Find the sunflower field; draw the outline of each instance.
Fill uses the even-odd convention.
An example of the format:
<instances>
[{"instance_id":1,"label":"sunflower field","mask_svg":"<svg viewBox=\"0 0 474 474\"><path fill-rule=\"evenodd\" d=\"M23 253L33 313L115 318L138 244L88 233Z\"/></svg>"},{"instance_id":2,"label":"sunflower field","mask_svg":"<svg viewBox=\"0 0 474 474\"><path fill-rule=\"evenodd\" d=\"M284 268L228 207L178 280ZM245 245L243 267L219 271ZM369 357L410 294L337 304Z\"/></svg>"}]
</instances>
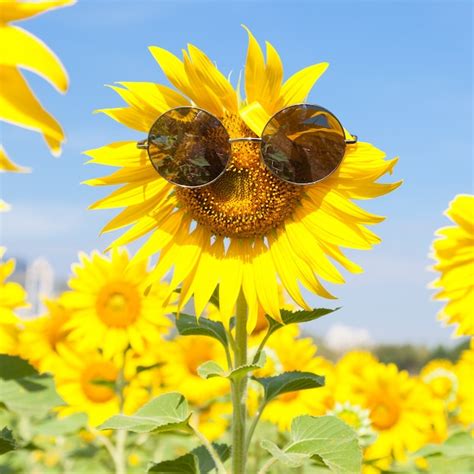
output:
<instances>
[{"instance_id":1,"label":"sunflower field","mask_svg":"<svg viewBox=\"0 0 474 474\"><path fill-rule=\"evenodd\" d=\"M352 259L382 242L373 229L386 218L367 209L370 201L395 199L403 180L393 177L399 161L345 127L333 113L307 99L329 65L318 61L285 76L281 54L270 42L260 43L250 28L243 26L247 41L245 62L237 78L220 69L206 53L191 43L177 56L163 46L150 46L149 52L166 81L149 82L133 69L134 81L117 82L108 86L115 94L115 107L96 110L116 123L117 139L111 142L100 139L80 150L94 176L82 182L101 194L89 207L111 217L100 230L104 251L77 249L64 288L41 297L40 305L32 305L31 283L17 276L15 260L6 245L0 246L0 474L126 474L130 473L237 474L335 473L340 474L466 474L474 473L474 195L460 191L444 204L446 223L425 244L431 260L431 285L425 296L440 301L438 319L454 337L464 337L464 350L455 358L431 358L418 370L405 370L393 362L382 361L369 347L353 348L332 356L311 336L320 323L338 315L345 301L337 299L337 287L364 270ZM13 129L21 128L40 133L52 155L60 155L66 138L60 122L40 103L32 76L37 75L65 94L70 78L57 55L37 36L23 28L30 18L62 7L57 16L79 7L71 0L0 0L0 120ZM2 178L31 171L1 144L0 151ZM1 215L14 215L17 209L2 192ZM136 2L142 16L153 2ZM121 9L121 2L110 2L107 8ZM61 96L53 109L59 110L66 98ZM94 109L94 98L82 97ZM69 127L68 136L80 133Z\"/></svg>"}]
</instances>

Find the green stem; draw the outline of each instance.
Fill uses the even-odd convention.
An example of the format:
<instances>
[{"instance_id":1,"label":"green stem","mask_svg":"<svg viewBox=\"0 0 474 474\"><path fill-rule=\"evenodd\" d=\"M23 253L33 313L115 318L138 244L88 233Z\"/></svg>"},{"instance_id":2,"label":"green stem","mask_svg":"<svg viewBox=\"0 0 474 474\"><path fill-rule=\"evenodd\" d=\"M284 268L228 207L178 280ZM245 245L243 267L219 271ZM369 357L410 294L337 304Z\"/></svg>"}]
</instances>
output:
<instances>
[{"instance_id":1,"label":"green stem","mask_svg":"<svg viewBox=\"0 0 474 474\"><path fill-rule=\"evenodd\" d=\"M257 362L260 355L267 341L272 334L273 333L269 330L268 330L258 347L252 362L253 363L255 364Z\"/></svg>"},{"instance_id":2,"label":"green stem","mask_svg":"<svg viewBox=\"0 0 474 474\"><path fill-rule=\"evenodd\" d=\"M258 472L258 474L263 474L267 473L271 466L277 462L277 459L275 458L270 458L262 467Z\"/></svg>"},{"instance_id":3,"label":"green stem","mask_svg":"<svg viewBox=\"0 0 474 474\"><path fill-rule=\"evenodd\" d=\"M116 474L127 474L126 463L126 448L127 430L118 430L116 433L116 440L114 452L114 459ZM125 401L124 394L124 390L126 383L124 371L127 350L124 351L123 358L123 364L117 378L116 384L119 401L119 412L122 414L124 410L124 405Z\"/></svg>"},{"instance_id":4,"label":"green stem","mask_svg":"<svg viewBox=\"0 0 474 474\"><path fill-rule=\"evenodd\" d=\"M217 470L217 474L226 474L226 470L218 454L212 445L206 437L194 426L189 425L193 432L205 447L209 453L215 464Z\"/></svg>"},{"instance_id":5,"label":"green stem","mask_svg":"<svg viewBox=\"0 0 474 474\"><path fill-rule=\"evenodd\" d=\"M232 382L232 396L233 408L232 431L232 460L233 474L245 474L246 456L246 442L245 438L246 426L246 407L247 385L248 376L244 375L241 379ZM241 290L237 302L235 334L235 350L234 362L236 368L247 364L247 327L248 309L246 301L242 291Z\"/></svg>"},{"instance_id":6,"label":"green stem","mask_svg":"<svg viewBox=\"0 0 474 474\"><path fill-rule=\"evenodd\" d=\"M266 404L265 404L264 400L262 400L254 417L247 433L246 440L246 444L245 451L248 453L253 435L264 409Z\"/></svg>"}]
</instances>

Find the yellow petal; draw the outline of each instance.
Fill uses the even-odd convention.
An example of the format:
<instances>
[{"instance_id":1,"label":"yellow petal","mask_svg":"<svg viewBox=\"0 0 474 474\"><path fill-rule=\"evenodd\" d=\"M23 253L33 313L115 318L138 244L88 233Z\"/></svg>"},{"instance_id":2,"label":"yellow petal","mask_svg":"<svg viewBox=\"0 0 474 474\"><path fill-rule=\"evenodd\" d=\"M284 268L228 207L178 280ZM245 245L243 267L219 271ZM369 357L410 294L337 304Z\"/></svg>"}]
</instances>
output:
<instances>
[{"instance_id":1,"label":"yellow petal","mask_svg":"<svg viewBox=\"0 0 474 474\"><path fill-rule=\"evenodd\" d=\"M43 108L32 92L21 74L14 68L7 66L0 66L0 83L3 85L0 89L0 119L22 127L34 130L43 134L44 138L53 154L59 155L61 148L61 144L64 139L64 134L62 129L58 122Z\"/></svg>"},{"instance_id":2,"label":"yellow petal","mask_svg":"<svg viewBox=\"0 0 474 474\"><path fill-rule=\"evenodd\" d=\"M123 141L119 142L115 142L98 148L85 151L82 153L92 158L86 163L92 163L110 166L122 167L145 166L149 160L146 151L137 148L137 142L131 141Z\"/></svg>"},{"instance_id":3,"label":"yellow petal","mask_svg":"<svg viewBox=\"0 0 474 474\"><path fill-rule=\"evenodd\" d=\"M4 149L0 143L0 172L12 172L25 173L30 171L30 169L25 167L20 166L10 160Z\"/></svg>"},{"instance_id":4,"label":"yellow petal","mask_svg":"<svg viewBox=\"0 0 474 474\"><path fill-rule=\"evenodd\" d=\"M239 241L233 240L221 262L221 269L219 291L219 308L225 324L227 328L231 317L234 313L234 309L241 287L242 282L243 262L242 249Z\"/></svg>"},{"instance_id":5,"label":"yellow petal","mask_svg":"<svg viewBox=\"0 0 474 474\"><path fill-rule=\"evenodd\" d=\"M255 283L258 298L266 313L276 320L280 320L281 318L280 314L278 288L277 283L277 277L269 249L264 244L261 240L257 240L255 244L255 252L253 260Z\"/></svg>"},{"instance_id":6,"label":"yellow petal","mask_svg":"<svg viewBox=\"0 0 474 474\"><path fill-rule=\"evenodd\" d=\"M260 100L267 111L272 114L278 111L280 104L280 97L283 74L283 67L282 62L275 48L268 42L266 42L266 49L267 63L265 69L265 85L263 93Z\"/></svg>"},{"instance_id":7,"label":"yellow petal","mask_svg":"<svg viewBox=\"0 0 474 474\"><path fill-rule=\"evenodd\" d=\"M299 71L290 77L283 85L281 89L282 103L283 107L295 104L304 103L309 93L316 82L325 71L329 65L328 63L324 62L310 66Z\"/></svg>"},{"instance_id":8,"label":"yellow petal","mask_svg":"<svg viewBox=\"0 0 474 474\"><path fill-rule=\"evenodd\" d=\"M265 85L265 64L263 54L260 46L250 31L246 26L242 25L248 34L248 41L249 39L245 71L245 89L247 102L251 103L260 99Z\"/></svg>"},{"instance_id":9,"label":"yellow petal","mask_svg":"<svg viewBox=\"0 0 474 474\"><path fill-rule=\"evenodd\" d=\"M6 0L2 0L0 11L0 22L3 23L26 19L39 14L47 12L49 10L72 5L75 3L75 0L61 0L39 1L28 1Z\"/></svg>"},{"instance_id":10,"label":"yellow petal","mask_svg":"<svg viewBox=\"0 0 474 474\"><path fill-rule=\"evenodd\" d=\"M188 45L190 58L200 81L208 86L217 96L226 109L232 113L237 113L237 99L235 91L232 86L222 73L217 68L203 52L193 45Z\"/></svg>"},{"instance_id":11,"label":"yellow petal","mask_svg":"<svg viewBox=\"0 0 474 474\"><path fill-rule=\"evenodd\" d=\"M68 78L65 70L58 57L39 39L23 29L15 26L7 25L0 27L0 60L3 65L28 69L41 76L48 81L60 91L65 92L68 87Z\"/></svg>"},{"instance_id":12,"label":"yellow petal","mask_svg":"<svg viewBox=\"0 0 474 474\"><path fill-rule=\"evenodd\" d=\"M248 105L242 108L239 112L241 117L246 124L257 136L261 136L265 126L269 120L270 116L265 110L259 102L253 102Z\"/></svg>"},{"instance_id":13,"label":"yellow petal","mask_svg":"<svg viewBox=\"0 0 474 474\"><path fill-rule=\"evenodd\" d=\"M191 98L194 96L185 70L183 62L174 55L166 50L152 45L149 49L151 53L159 65L170 82L178 89Z\"/></svg>"},{"instance_id":14,"label":"yellow petal","mask_svg":"<svg viewBox=\"0 0 474 474\"><path fill-rule=\"evenodd\" d=\"M183 51L183 58L185 71L187 75L192 92L191 96L196 105L220 118L223 114L223 108L224 106L217 94L212 90L210 83L209 85L201 79L195 66L189 57L186 51Z\"/></svg>"},{"instance_id":15,"label":"yellow petal","mask_svg":"<svg viewBox=\"0 0 474 474\"><path fill-rule=\"evenodd\" d=\"M195 281L195 315L200 316L208 303L218 283L221 272L221 262L224 258L225 253L223 244L223 240L219 237L213 245L211 245L210 239L206 240L201 253L200 259L197 265L196 273L194 277Z\"/></svg>"}]
</instances>

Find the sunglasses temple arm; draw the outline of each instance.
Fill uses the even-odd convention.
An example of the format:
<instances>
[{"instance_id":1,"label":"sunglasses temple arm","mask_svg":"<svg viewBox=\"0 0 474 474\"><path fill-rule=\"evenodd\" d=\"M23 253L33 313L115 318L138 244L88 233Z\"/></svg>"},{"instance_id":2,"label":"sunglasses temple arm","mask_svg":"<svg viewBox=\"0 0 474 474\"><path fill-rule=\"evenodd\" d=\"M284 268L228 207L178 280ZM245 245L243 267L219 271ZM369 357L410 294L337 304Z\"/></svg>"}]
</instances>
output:
<instances>
[{"instance_id":1,"label":"sunglasses temple arm","mask_svg":"<svg viewBox=\"0 0 474 474\"><path fill-rule=\"evenodd\" d=\"M262 138L256 137L242 137L238 138L231 138L229 139L229 143L245 141L248 142L261 142L262 140Z\"/></svg>"},{"instance_id":2,"label":"sunglasses temple arm","mask_svg":"<svg viewBox=\"0 0 474 474\"><path fill-rule=\"evenodd\" d=\"M148 147L148 140L146 139L144 140L142 140L136 143L136 147L139 149L147 149Z\"/></svg>"},{"instance_id":3,"label":"sunglasses temple arm","mask_svg":"<svg viewBox=\"0 0 474 474\"><path fill-rule=\"evenodd\" d=\"M353 138L349 140L347 138L345 141L346 144L354 144L358 142L358 138L357 135L352 135Z\"/></svg>"}]
</instances>

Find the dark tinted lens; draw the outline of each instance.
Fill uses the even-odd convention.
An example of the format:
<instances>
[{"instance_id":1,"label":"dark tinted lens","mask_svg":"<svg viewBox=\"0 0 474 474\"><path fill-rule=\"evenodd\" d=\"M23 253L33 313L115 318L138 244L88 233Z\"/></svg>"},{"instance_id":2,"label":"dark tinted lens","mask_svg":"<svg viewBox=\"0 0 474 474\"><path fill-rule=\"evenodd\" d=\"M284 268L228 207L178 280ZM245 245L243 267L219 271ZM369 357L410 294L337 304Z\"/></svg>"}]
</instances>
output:
<instances>
[{"instance_id":1,"label":"dark tinted lens","mask_svg":"<svg viewBox=\"0 0 474 474\"><path fill-rule=\"evenodd\" d=\"M224 127L218 119L209 113L199 109L190 107L181 107L169 111L162 115L153 125L148 135L148 154L153 165L160 175L167 180L178 185L192 187L202 186L211 183L224 172L231 153L231 147L228 134Z\"/></svg>"},{"instance_id":2,"label":"dark tinted lens","mask_svg":"<svg viewBox=\"0 0 474 474\"><path fill-rule=\"evenodd\" d=\"M299 105L288 107L275 114L266 126L262 135L262 154L264 162L276 176L283 180L297 184L310 184L321 180L328 176L338 167L342 160L345 152L345 136L343 128L335 116L321 107L309 105Z\"/></svg>"}]
</instances>

